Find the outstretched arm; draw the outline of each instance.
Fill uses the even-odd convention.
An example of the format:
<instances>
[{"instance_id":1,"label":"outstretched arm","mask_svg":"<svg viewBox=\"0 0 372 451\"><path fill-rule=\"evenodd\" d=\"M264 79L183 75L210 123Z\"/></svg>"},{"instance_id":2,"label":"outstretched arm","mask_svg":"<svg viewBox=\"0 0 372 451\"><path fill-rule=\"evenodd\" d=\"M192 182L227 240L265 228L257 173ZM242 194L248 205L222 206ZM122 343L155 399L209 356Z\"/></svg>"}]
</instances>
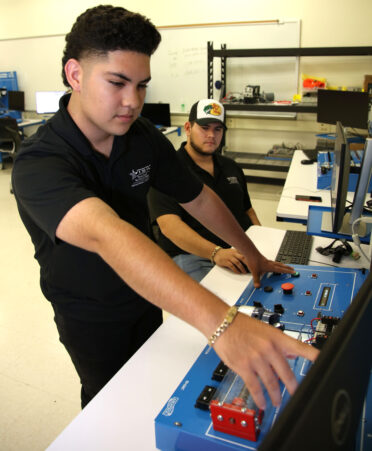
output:
<instances>
[{"instance_id":1,"label":"outstretched arm","mask_svg":"<svg viewBox=\"0 0 372 451\"><path fill-rule=\"evenodd\" d=\"M181 204L184 209L215 234L240 252L244 256L244 260L252 274L255 288L260 286L260 277L266 272L293 273L293 268L281 263L268 260L260 253L242 229L230 211L218 196L208 187L204 185L201 194L192 201L187 203Z\"/></svg>"},{"instance_id":2,"label":"outstretched arm","mask_svg":"<svg viewBox=\"0 0 372 451\"><path fill-rule=\"evenodd\" d=\"M154 243L130 224L120 219L110 207L97 198L89 198L80 202L70 209L59 224L56 234L59 239L97 254L130 286L142 296L159 307L179 317L198 329L206 338L210 337L221 323L229 307L221 300L189 277ZM277 374L292 394L296 386L296 380L287 363L286 357L300 355L313 360L317 354L315 348L292 339L276 329L239 313L232 325L218 339L215 348L221 359L241 376L252 394L253 399L260 408L266 407L264 397L258 377L263 381L274 404L278 405L280 401L280 393Z\"/></svg>"}]
</instances>

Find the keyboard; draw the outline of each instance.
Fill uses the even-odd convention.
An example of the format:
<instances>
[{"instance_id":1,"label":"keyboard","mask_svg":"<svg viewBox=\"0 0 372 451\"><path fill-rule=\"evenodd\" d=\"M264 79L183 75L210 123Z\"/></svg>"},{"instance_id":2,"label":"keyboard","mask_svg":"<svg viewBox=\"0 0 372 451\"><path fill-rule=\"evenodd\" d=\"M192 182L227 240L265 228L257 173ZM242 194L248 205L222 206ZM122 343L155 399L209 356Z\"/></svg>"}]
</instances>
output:
<instances>
[{"instance_id":1,"label":"keyboard","mask_svg":"<svg viewBox=\"0 0 372 451\"><path fill-rule=\"evenodd\" d=\"M281 262L288 264L294 264L307 265L309 258L311 250L313 238L312 236L303 231L296 231L288 230L286 232L275 260Z\"/></svg>"}]
</instances>

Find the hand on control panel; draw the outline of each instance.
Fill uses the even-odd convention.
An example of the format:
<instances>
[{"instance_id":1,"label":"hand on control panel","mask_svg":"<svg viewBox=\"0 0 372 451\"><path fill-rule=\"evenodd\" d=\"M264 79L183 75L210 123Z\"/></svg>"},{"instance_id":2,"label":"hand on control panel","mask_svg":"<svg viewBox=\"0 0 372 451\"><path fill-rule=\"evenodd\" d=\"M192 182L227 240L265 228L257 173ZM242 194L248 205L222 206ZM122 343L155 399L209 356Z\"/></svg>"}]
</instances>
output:
<instances>
[{"instance_id":1,"label":"hand on control panel","mask_svg":"<svg viewBox=\"0 0 372 451\"><path fill-rule=\"evenodd\" d=\"M241 376L249 390L257 406L264 410L266 406L260 379L267 390L273 405L278 406L281 401L281 396L278 379L280 378L285 385L289 393L293 394L297 386L297 381L286 359L301 356L313 361L318 356L318 351L312 346L305 344L286 335L281 331L258 320L239 313L231 326L221 336L216 342L214 348L226 365Z\"/></svg>"}]
</instances>

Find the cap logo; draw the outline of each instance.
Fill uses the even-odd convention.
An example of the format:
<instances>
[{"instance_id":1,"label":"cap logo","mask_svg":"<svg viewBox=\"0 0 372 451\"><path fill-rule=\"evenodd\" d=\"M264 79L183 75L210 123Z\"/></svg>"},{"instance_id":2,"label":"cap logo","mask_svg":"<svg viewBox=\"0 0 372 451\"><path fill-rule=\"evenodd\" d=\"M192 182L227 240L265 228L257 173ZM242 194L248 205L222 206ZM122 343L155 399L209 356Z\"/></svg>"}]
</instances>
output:
<instances>
[{"instance_id":1,"label":"cap logo","mask_svg":"<svg viewBox=\"0 0 372 451\"><path fill-rule=\"evenodd\" d=\"M203 110L206 113L204 114L209 114L215 116L219 116L222 114L222 110L220 106L221 105L215 104L217 103L213 103L205 106Z\"/></svg>"}]
</instances>

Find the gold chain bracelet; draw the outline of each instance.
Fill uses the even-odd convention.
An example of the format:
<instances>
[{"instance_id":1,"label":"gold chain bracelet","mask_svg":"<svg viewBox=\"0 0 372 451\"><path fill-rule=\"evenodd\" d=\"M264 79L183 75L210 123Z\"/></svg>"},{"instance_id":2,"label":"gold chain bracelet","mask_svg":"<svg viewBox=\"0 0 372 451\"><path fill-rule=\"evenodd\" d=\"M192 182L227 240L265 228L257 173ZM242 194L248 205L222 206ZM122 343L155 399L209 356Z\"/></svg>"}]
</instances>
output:
<instances>
[{"instance_id":1,"label":"gold chain bracelet","mask_svg":"<svg viewBox=\"0 0 372 451\"><path fill-rule=\"evenodd\" d=\"M213 264L215 263L214 259L216 254L217 254L218 251L222 249L221 246L216 246L213 251L210 258L211 263Z\"/></svg>"},{"instance_id":2,"label":"gold chain bracelet","mask_svg":"<svg viewBox=\"0 0 372 451\"><path fill-rule=\"evenodd\" d=\"M215 343L218 338L229 326L232 323L236 316L239 310L239 307L235 306L231 306L233 307L230 307L224 319L220 325L216 330L211 336L208 341L209 345L211 346Z\"/></svg>"}]
</instances>

